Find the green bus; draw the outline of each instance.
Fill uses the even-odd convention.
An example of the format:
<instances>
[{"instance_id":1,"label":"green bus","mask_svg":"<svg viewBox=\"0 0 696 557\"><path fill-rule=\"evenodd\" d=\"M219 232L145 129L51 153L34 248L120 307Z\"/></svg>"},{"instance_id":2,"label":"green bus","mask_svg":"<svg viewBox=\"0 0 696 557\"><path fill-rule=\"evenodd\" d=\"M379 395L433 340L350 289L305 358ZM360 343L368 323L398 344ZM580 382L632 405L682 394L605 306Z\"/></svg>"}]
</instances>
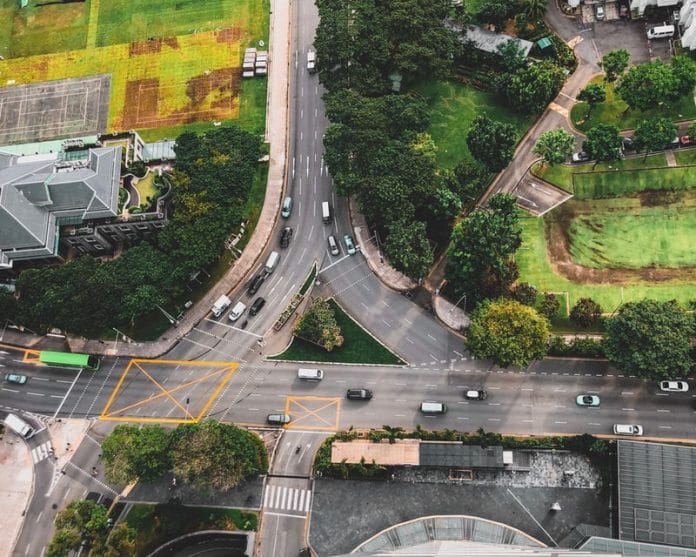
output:
<instances>
[{"instance_id":1,"label":"green bus","mask_svg":"<svg viewBox=\"0 0 696 557\"><path fill-rule=\"evenodd\" d=\"M39 361L49 366L62 367L86 368L95 371L99 369L100 363L100 359L95 356L85 354L48 351L41 351L39 355Z\"/></svg>"}]
</instances>

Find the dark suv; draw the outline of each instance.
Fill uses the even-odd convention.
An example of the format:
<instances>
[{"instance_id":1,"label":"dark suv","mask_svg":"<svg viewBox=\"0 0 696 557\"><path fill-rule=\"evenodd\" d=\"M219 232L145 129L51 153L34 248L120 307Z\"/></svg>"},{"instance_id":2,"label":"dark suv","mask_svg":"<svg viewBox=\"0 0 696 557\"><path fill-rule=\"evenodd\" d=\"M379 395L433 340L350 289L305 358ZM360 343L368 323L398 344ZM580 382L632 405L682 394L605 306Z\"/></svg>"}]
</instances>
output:
<instances>
[{"instance_id":1,"label":"dark suv","mask_svg":"<svg viewBox=\"0 0 696 557\"><path fill-rule=\"evenodd\" d=\"M263 307L265 303L265 299L262 297L257 297L252 304L249 310L249 314L253 316L257 314Z\"/></svg>"},{"instance_id":2,"label":"dark suv","mask_svg":"<svg viewBox=\"0 0 696 557\"><path fill-rule=\"evenodd\" d=\"M371 391L367 389L348 389L346 395L347 398L351 400L370 400L373 395Z\"/></svg>"},{"instance_id":3,"label":"dark suv","mask_svg":"<svg viewBox=\"0 0 696 557\"><path fill-rule=\"evenodd\" d=\"M248 289L248 294L252 295L256 294L262 285L265 280L265 277L262 273L253 280Z\"/></svg>"},{"instance_id":4,"label":"dark suv","mask_svg":"<svg viewBox=\"0 0 696 557\"><path fill-rule=\"evenodd\" d=\"M293 235L293 229L290 227L285 227L281 230L280 239L280 248L286 248L289 246L291 239Z\"/></svg>"}]
</instances>

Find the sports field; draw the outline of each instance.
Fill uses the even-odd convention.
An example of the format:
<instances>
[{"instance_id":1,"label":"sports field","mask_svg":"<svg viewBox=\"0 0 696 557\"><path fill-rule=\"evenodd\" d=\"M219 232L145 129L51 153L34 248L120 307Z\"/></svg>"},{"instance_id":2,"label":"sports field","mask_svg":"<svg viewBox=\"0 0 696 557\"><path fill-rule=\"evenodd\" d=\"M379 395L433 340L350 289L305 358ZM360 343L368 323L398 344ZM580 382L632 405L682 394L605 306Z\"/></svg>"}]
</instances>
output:
<instances>
[{"instance_id":1,"label":"sports field","mask_svg":"<svg viewBox=\"0 0 696 557\"><path fill-rule=\"evenodd\" d=\"M111 74L107 131L134 129L149 130L148 139L165 136L172 137L189 125L237 119L254 131L263 130L265 106L265 79L254 79L242 84L240 68L244 48L268 40L269 0L210 0L206 2L187 0L93 0L62 4L46 4L31 0L28 9L19 9L17 0L0 0L0 38L4 60L0 61L0 85L19 85L105 74Z\"/></svg>"}]
</instances>

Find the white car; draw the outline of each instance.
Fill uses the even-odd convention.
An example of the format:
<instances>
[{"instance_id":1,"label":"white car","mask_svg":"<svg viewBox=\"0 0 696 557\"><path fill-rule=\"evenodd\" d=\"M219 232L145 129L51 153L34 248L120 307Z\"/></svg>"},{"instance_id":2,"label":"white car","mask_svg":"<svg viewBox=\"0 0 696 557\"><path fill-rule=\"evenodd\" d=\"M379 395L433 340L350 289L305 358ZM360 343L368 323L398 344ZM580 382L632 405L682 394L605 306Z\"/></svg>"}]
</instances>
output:
<instances>
[{"instance_id":1,"label":"white car","mask_svg":"<svg viewBox=\"0 0 696 557\"><path fill-rule=\"evenodd\" d=\"M660 390L664 392L688 392L689 388L687 383L684 381L672 381L666 380L659 383Z\"/></svg>"},{"instance_id":2,"label":"white car","mask_svg":"<svg viewBox=\"0 0 696 557\"><path fill-rule=\"evenodd\" d=\"M615 435L641 436L643 433L643 429L641 425L615 424L613 427L613 431Z\"/></svg>"}]
</instances>

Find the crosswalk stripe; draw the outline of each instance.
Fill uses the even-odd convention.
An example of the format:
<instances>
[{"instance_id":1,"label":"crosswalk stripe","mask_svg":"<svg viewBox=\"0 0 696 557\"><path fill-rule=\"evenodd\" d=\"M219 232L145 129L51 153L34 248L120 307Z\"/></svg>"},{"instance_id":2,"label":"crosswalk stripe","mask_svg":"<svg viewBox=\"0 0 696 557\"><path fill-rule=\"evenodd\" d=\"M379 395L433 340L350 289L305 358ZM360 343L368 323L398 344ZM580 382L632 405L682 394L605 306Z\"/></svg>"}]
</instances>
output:
<instances>
[{"instance_id":1,"label":"crosswalk stripe","mask_svg":"<svg viewBox=\"0 0 696 557\"><path fill-rule=\"evenodd\" d=\"M33 463L35 464L42 461L48 457L50 453L51 442L47 441L41 445L32 449L31 454Z\"/></svg>"},{"instance_id":2,"label":"crosswalk stripe","mask_svg":"<svg viewBox=\"0 0 696 557\"><path fill-rule=\"evenodd\" d=\"M307 489L290 488L285 486L279 486L271 485L266 487L264 495L264 507L291 511L308 512L310 507L311 497L311 492Z\"/></svg>"},{"instance_id":3,"label":"crosswalk stripe","mask_svg":"<svg viewBox=\"0 0 696 557\"><path fill-rule=\"evenodd\" d=\"M309 512L310 508L310 503L311 493L308 489L307 494L307 495L305 503L305 507L304 512Z\"/></svg>"},{"instance_id":4,"label":"crosswalk stripe","mask_svg":"<svg viewBox=\"0 0 696 557\"><path fill-rule=\"evenodd\" d=\"M286 505L286 501L288 494L288 489L285 487L283 487L282 493L281 504L281 508L287 508Z\"/></svg>"},{"instance_id":5,"label":"crosswalk stripe","mask_svg":"<svg viewBox=\"0 0 696 557\"><path fill-rule=\"evenodd\" d=\"M306 490L302 490L301 494L300 492L299 503L299 508L294 510L300 510L302 509L305 496Z\"/></svg>"}]
</instances>

